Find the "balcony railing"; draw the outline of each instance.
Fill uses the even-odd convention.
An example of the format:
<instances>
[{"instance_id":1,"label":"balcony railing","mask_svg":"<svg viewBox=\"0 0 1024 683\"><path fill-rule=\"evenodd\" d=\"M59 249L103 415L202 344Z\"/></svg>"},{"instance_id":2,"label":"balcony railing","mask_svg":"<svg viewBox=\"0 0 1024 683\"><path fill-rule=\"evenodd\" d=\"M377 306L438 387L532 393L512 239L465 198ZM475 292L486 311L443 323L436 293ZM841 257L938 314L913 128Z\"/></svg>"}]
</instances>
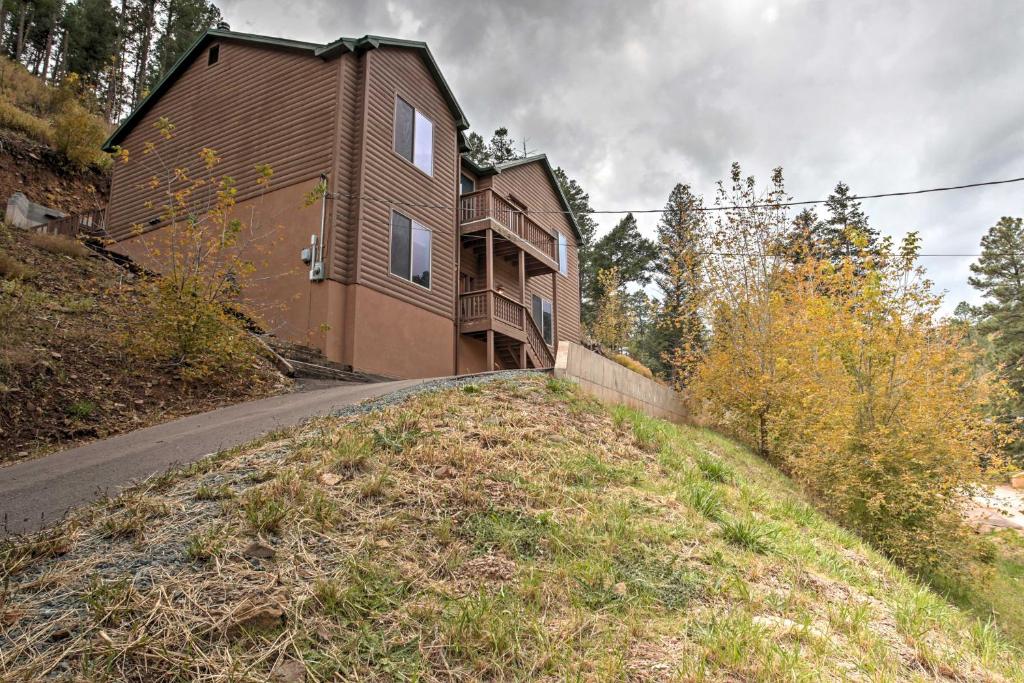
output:
<instances>
[{"instance_id":1,"label":"balcony railing","mask_svg":"<svg viewBox=\"0 0 1024 683\"><path fill-rule=\"evenodd\" d=\"M461 294L460 299L460 320L464 323L481 323L490 326L491 321L496 321L517 330L524 330L525 308L522 304L493 290L477 290Z\"/></svg>"},{"instance_id":2,"label":"balcony railing","mask_svg":"<svg viewBox=\"0 0 1024 683\"><path fill-rule=\"evenodd\" d=\"M545 257L557 263L557 242L554 235L531 219L528 213L518 208L502 197L489 189L482 189L460 196L459 213L460 224L464 225L490 218Z\"/></svg>"},{"instance_id":3,"label":"balcony railing","mask_svg":"<svg viewBox=\"0 0 1024 683\"><path fill-rule=\"evenodd\" d=\"M462 325L476 331L484 329L492 329L511 334L528 345L528 349L533 358L534 366L540 368L553 366L554 356L551 349L544 340L542 334L524 305L493 290L476 290L460 294L460 318Z\"/></svg>"},{"instance_id":4,"label":"balcony railing","mask_svg":"<svg viewBox=\"0 0 1024 683\"><path fill-rule=\"evenodd\" d=\"M73 237L80 235L93 236L103 236L106 232L105 209L95 209L81 213L51 220L34 228L36 232Z\"/></svg>"}]
</instances>

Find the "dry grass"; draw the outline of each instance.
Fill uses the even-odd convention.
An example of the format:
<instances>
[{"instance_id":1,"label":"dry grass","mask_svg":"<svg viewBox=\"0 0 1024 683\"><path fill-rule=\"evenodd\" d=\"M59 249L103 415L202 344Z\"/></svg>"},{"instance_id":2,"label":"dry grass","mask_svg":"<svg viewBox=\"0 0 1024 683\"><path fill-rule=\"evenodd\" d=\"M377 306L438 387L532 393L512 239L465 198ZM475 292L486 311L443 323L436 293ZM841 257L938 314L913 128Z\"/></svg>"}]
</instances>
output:
<instances>
[{"instance_id":1,"label":"dry grass","mask_svg":"<svg viewBox=\"0 0 1024 683\"><path fill-rule=\"evenodd\" d=\"M1022 660L993 628L971 620L808 508L787 480L739 447L706 431L674 427L627 410L607 411L564 382L534 378L426 394L366 416L321 419L150 481L129 494L83 513L69 526L11 544L0 555L0 678L111 681L415 680L1021 680Z\"/></svg>"},{"instance_id":2,"label":"dry grass","mask_svg":"<svg viewBox=\"0 0 1024 683\"><path fill-rule=\"evenodd\" d=\"M27 266L16 259L12 255L0 250L0 279L17 280L23 280L29 278L33 271Z\"/></svg>"},{"instance_id":3,"label":"dry grass","mask_svg":"<svg viewBox=\"0 0 1024 683\"><path fill-rule=\"evenodd\" d=\"M31 233L28 238L29 243L39 249L55 254L79 258L83 258L87 256L92 252L80 241L69 237L39 233Z\"/></svg>"},{"instance_id":4,"label":"dry grass","mask_svg":"<svg viewBox=\"0 0 1024 683\"><path fill-rule=\"evenodd\" d=\"M654 379L653 372L647 367L635 359L623 354L614 353L609 357L619 364L649 379Z\"/></svg>"},{"instance_id":5,"label":"dry grass","mask_svg":"<svg viewBox=\"0 0 1024 683\"><path fill-rule=\"evenodd\" d=\"M38 142L49 144L53 141L53 132L49 122L20 109L0 94L0 127L12 130Z\"/></svg>"}]
</instances>

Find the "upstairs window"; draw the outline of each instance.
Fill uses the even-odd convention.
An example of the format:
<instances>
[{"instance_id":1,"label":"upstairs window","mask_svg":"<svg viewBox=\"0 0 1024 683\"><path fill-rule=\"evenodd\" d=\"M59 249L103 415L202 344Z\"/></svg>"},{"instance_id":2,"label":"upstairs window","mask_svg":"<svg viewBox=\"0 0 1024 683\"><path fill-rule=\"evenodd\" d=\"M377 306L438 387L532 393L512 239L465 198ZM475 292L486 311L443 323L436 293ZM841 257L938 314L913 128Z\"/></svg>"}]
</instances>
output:
<instances>
[{"instance_id":1,"label":"upstairs window","mask_svg":"<svg viewBox=\"0 0 1024 683\"><path fill-rule=\"evenodd\" d=\"M219 45L213 45L208 52L208 66L211 66L217 63L219 59Z\"/></svg>"},{"instance_id":2,"label":"upstairs window","mask_svg":"<svg viewBox=\"0 0 1024 683\"><path fill-rule=\"evenodd\" d=\"M432 234L429 228L394 210L391 223L390 258L390 273L429 289L431 270L431 240Z\"/></svg>"},{"instance_id":3,"label":"upstairs window","mask_svg":"<svg viewBox=\"0 0 1024 683\"><path fill-rule=\"evenodd\" d=\"M400 97L396 97L396 103L394 137L394 150L401 156L427 174L432 176L433 145L432 121Z\"/></svg>"},{"instance_id":4,"label":"upstairs window","mask_svg":"<svg viewBox=\"0 0 1024 683\"><path fill-rule=\"evenodd\" d=\"M460 174L460 194L467 194L475 190L475 184L474 180L465 174Z\"/></svg>"},{"instance_id":5,"label":"upstairs window","mask_svg":"<svg viewBox=\"0 0 1024 683\"><path fill-rule=\"evenodd\" d=\"M560 232L557 233L558 243L558 253L559 271L563 276L567 276L569 271L568 256L568 243L566 237Z\"/></svg>"},{"instance_id":6,"label":"upstairs window","mask_svg":"<svg viewBox=\"0 0 1024 683\"><path fill-rule=\"evenodd\" d=\"M533 318L538 328L542 333L545 343L549 345L553 345L553 309L551 301L533 294L532 303L532 312Z\"/></svg>"}]
</instances>

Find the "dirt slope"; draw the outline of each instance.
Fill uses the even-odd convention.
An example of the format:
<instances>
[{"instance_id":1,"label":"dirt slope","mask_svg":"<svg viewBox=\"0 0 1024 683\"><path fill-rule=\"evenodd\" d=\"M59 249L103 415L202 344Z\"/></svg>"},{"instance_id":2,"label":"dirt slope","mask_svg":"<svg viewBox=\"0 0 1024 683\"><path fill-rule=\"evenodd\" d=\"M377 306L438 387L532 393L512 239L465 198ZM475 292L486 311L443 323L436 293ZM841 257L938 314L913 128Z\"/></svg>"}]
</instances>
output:
<instances>
[{"instance_id":1,"label":"dirt slope","mask_svg":"<svg viewBox=\"0 0 1024 683\"><path fill-rule=\"evenodd\" d=\"M198 385L182 382L171 369L147 365L126 352L124 341L146 311L131 273L79 246L70 253L60 253L44 242L36 242L27 232L0 226L0 465L41 452L144 426L174 417L284 390L287 384L268 362L254 356L247 372Z\"/></svg>"},{"instance_id":2,"label":"dirt slope","mask_svg":"<svg viewBox=\"0 0 1024 683\"><path fill-rule=\"evenodd\" d=\"M10 545L0 554L8 580L0 605L0 674L14 680L54 675L69 680L327 681L560 680L1021 680L1024 662L991 625L979 624L908 577L810 508L787 480L745 450L709 432L672 426L623 409L608 411L560 381L538 378L480 384L421 396L363 415L323 419L218 456L183 473L161 477L55 531Z\"/></svg>"},{"instance_id":3,"label":"dirt slope","mask_svg":"<svg viewBox=\"0 0 1024 683\"><path fill-rule=\"evenodd\" d=\"M105 206L109 185L109 176L93 169L82 170L74 166L64 157L46 145L31 141L11 131L0 129L0 218L10 196L16 192L22 192L31 201L71 214Z\"/></svg>"}]
</instances>

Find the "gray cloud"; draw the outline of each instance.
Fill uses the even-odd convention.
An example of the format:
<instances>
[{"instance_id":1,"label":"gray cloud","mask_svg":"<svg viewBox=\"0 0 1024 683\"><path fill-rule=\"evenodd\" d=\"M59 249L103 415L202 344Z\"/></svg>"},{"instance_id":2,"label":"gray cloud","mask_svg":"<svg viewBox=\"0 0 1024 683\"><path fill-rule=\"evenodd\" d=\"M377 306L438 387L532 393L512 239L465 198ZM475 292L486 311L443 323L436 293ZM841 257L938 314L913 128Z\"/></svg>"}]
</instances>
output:
<instances>
[{"instance_id":1,"label":"gray cloud","mask_svg":"<svg viewBox=\"0 0 1024 683\"><path fill-rule=\"evenodd\" d=\"M585 186L596 209L661 207L675 182L687 182L708 196L734 159L762 178L778 164L785 168L789 191L796 199L821 198L841 179L859 193L874 193L1024 175L1024 4L1007 0L889 2L880 0L837 3L808 0L602 3L590 1L413 0L282 3L266 0L222 0L221 7L234 29L318 41L373 32L428 41L473 126L486 137L497 125L505 125L532 150L544 151ZM1020 185L939 195L864 202L874 225L894 237L919 229L927 252L975 253L982 233L1002 215L1024 213ZM975 295L966 283L970 258L937 258L924 261L938 287L950 291L946 310ZM639 218L643 230L653 231L656 215ZM616 218L602 216L601 228L609 229Z\"/></svg>"}]
</instances>

